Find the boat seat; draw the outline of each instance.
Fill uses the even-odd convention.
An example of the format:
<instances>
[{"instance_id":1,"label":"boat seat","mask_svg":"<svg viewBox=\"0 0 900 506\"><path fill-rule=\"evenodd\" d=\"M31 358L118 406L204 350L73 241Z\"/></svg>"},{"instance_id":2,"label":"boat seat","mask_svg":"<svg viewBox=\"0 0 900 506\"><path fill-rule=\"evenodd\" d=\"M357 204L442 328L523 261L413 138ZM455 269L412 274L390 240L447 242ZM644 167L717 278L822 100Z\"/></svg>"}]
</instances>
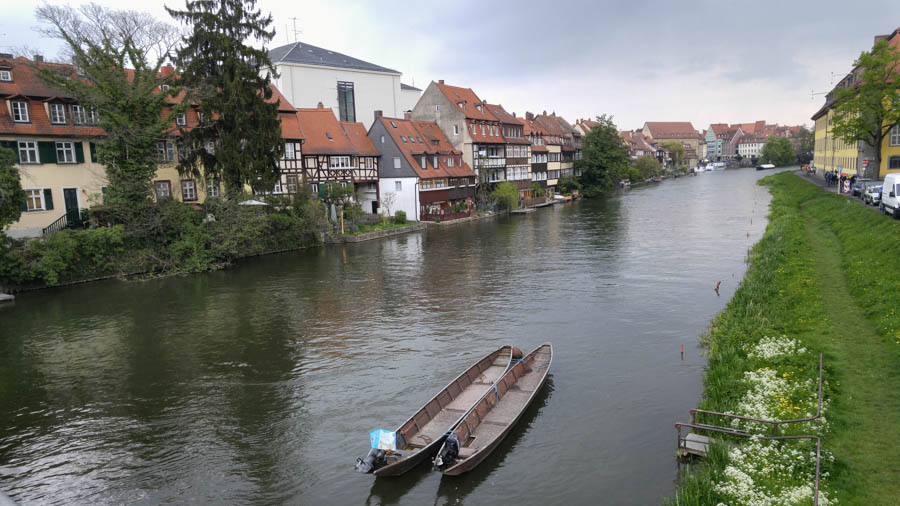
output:
<instances>
[{"instance_id":1,"label":"boat seat","mask_svg":"<svg viewBox=\"0 0 900 506\"><path fill-rule=\"evenodd\" d=\"M477 450L477 449L469 447L460 447L459 450L458 455L459 457L464 459L469 457L474 454Z\"/></svg>"}]
</instances>

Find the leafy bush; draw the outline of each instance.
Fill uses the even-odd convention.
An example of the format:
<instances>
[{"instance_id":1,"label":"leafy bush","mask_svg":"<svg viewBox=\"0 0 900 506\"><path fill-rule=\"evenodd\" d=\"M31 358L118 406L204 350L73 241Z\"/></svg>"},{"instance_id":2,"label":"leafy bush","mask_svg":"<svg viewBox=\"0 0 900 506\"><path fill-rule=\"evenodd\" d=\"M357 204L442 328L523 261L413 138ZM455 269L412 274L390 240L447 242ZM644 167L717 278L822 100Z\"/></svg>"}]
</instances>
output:
<instances>
[{"instance_id":1,"label":"leafy bush","mask_svg":"<svg viewBox=\"0 0 900 506\"><path fill-rule=\"evenodd\" d=\"M395 224L405 224L407 220L407 219L405 211L401 210L397 210L395 213L394 218L393 220Z\"/></svg>"},{"instance_id":2,"label":"leafy bush","mask_svg":"<svg viewBox=\"0 0 900 506\"><path fill-rule=\"evenodd\" d=\"M515 210L518 206L518 191L515 185L507 180L503 182L499 183L492 193L492 197L504 208L508 210Z\"/></svg>"},{"instance_id":3,"label":"leafy bush","mask_svg":"<svg viewBox=\"0 0 900 506\"><path fill-rule=\"evenodd\" d=\"M572 192L576 190L581 190L582 186L575 178L570 176L565 176L567 177L560 178L557 183L557 187L561 193L567 194Z\"/></svg>"}]
</instances>

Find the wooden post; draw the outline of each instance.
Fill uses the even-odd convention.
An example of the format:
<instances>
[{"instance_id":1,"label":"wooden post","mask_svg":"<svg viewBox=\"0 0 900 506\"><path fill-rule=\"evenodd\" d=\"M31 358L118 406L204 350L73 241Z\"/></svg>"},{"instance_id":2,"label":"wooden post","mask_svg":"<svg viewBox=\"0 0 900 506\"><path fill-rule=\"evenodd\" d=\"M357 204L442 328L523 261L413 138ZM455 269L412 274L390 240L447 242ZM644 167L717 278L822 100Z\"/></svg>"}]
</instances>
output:
<instances>
[{"instance_id":1,"label":"wooden post","mask_svg":"<svg viewBox=\"0 0 900 506\"><path fill-rule=\"evenodd\" d=\"M341 235L345 234L344 233L344 211L342 207L340 217L340 223Z\"/></svg>"}]
</instances>

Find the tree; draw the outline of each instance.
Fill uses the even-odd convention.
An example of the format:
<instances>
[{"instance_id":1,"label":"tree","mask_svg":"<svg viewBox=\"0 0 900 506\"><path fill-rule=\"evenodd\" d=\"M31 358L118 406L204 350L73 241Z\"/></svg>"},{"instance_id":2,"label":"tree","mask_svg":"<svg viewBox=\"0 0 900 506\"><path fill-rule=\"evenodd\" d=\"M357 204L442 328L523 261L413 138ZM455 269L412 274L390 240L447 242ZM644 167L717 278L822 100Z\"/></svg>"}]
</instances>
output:
<instances>
[{"instance_id":1,"label":"tree","mask_svg":"<svg viewBox=\"0 0 900 506\"><path fill-rule=\"evenodd\" d=\"M770 163L779 166L787 166L795 163L795 158L792 144L789 139L783 137L769 136L762 150L762 154L760 160L761 163Z\"/></svg>"},{"instance_id":2,"label":"tree","mask_svg":"<svg viewBox=\"0 0 900 506\"><path fill-rule=\"evenodd\" d=\"M329 210L333 204L338 207L337 211L339 214L341 210L350 199L353 193L353 186L343 186L337 182L330 182L321 185L319 189L318 198Z\"/></svg>"},{"instance_id":3,"label":"tree","mask_svg":"<svg viewBox=\"0 0 900 506\"><path fill-rule=\"evenodd\" d=\"M491 195L502 207L508 210L515 210L518 206L518 190L514 183L507 181L503 181L496 186Z\"/></svg>"},{"instance_id":4,"label":"tree","mask_svg":"<svg viewBox=\"0 0 900 506\"><path fill-rule=\"evenodd\" d=\"M26 203L26 195L21 186L19 171L15 164L15 153L8 149L0 147L0 231L10 224L18 220Z\"/></svg>"},{"instance_id":5,"label":"tree","mask_svg":"<svg viewBox=\"0 0 900 506\"><path fill-rule=\"evenodd\" d=\"M386 218L392 216L391 209L396 199L397 194L394 192L385 192L381 197L380 202L381 206L384 210Z\"/></svg>"},{"instance_id":6,"label":"tree","mask_svg":"<svg viewBox=\"0 0 900 506\"><path fill-rule=\"evenodd\" d=\"M585 189L585 195L589 197L597 195L602 192L611 190L618 182L627 169L629 157L612 117L605 114L596 118L599 125L595 126L584 136L582 146L582 159L575 162L577 168L582 170L581 183Z\"/></svg>"},{"instance_id":7,"label":"tree","mask_svg":"<svg viewBox=\"0 0 900 506\"><path fill-rule=\"evenodd\" d=\"M273 39L275 31L268 28L272 22L272 15L263 16L253 0L187 0L185 10L165 9L176 19L188 24L192 32L184 38L177 57L181 73L181 82L189 91L189 98L198 104L201 114L199 126L182 131L187 154L179 164L179 171L197 176L203 171L206 178L222 179L229 197L241 194L246 184L257 192L270 192L279 176L279 161L284 152L277 104L272 101L271 79L277 76L266 50L247 45L248 38L265 44Z\"/></svg>"},{"instance_id":8,"label":"tree","mask_svg":"<svg viewBox=\"0 0 900 506\"><path fill-rule=\"evenodd\" d=\"M577 179L571 176L565 176L567 177L560 178L557 183L557 187L560 193L567 194L572 192L576 190L581 192L582 186L577 180Z\"/></svg>"},{"instance_id":9,"label":"tree","mask_svg":"<svg viewBox=\"0 0 900 506\"><path fill-rule=\"evenodd\" d=\"M814 131L805 126L801 126L793 141L794 150L795 156L800 163L809 163L812 158L812 153L814 149Z\"/></svg>"},{"instance_id":10,"label":"tree","mask_svg":"<svg viewBox=\"0 0 900 506\"><path fill-rule=\"evenodd\" d=\"M646 180L657 176L661 170L659 162L653 155L643 155L634 162L634 165L642 179Z\"/></svg>"},{"instance_id":11,"label":"tree","mask_svg":"<svg viewBox=\"0 0 900 506\"><path fill-rule=\"evenodd\" d=\"M39 30L46 36L63 40L71 53L72 63L79 73L63 72L59 66L40 65L38 75L47 85L69 94L82 105L89 107L96 113L98 127L104 130L105 136L96 142L99 162L105 167L108 183L105 201L108 207L127 223L150 203L152 184L157 168L157 144L170 129L174 115L180 112L179 105L164 115L168 100L180 91L175 85L163 92L160 87L171 82L172 77L160 75L159 70L178 37L174 27L157 21L146 13L113 10L93 4L85 4L77 11L69 7L44 5L36 9L36 18L45 25Z\"/></svg>"},{"instance_id":12,"label":"tree","mask_svg":"<svg viewBox=\"0 0 900 506\"><path fill-rule=\"evenodd\" d=\"M835 105L833 123L833 134L847 143L853 144L862 141L874 149L874 162L866 170L864 176L876 178L880 167L883 141L893 127L900 124L900 83L897 79L900 68L900 51L883 40L877 42L870 52L864 51L854 63L855 68L847 86L838 88L834 90Z\"/></svg>"},{"instance_id":13,"label":"tree","mask_svg":"<svg viewBox=\"0 0 900 506\"><path fill-rule=\"evenodd\" d=\"M670 140L660 143L664 148L669 151L672 161L674 170L678 170L682 166L685 156L685 149L681 142L674 140Z\"/></svg>"}]
</instances>

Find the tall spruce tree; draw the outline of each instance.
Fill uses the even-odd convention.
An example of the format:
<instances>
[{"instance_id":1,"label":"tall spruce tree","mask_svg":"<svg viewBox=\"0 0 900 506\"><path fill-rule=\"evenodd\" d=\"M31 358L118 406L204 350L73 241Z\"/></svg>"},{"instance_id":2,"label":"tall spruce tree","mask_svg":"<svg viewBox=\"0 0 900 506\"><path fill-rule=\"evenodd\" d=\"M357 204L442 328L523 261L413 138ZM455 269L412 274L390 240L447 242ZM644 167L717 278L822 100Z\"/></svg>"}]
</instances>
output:
<instances>
[{"instance_id":1,"label":"tall spruce tree","mask_svg":"<svg viewBox=\"0 0 900 506\"><path fill-rule=\"evenodd\" d=\"M172 75L161 75L160 69L178 38L176 27L158 21L148 14L134 11L114 10L94 4L85 4L77 10L70 7L43 5L36 9L36 17L42 24L41 32L46 36L64 40L76 72L61 66L38 64L38 75L44 83L73 97L87 110L81 119L102 129L104 135L96 140L99 162L105 167L108 184L104 202L106 208L127 224L131 224L151 202L152 182L157 170L158 142L170 132L175 114L180 112L180 105L168 107L172 97L180 91L175 85L163 91L164 85L171 84Z\"/></svg>"},{"instance_id":2,"label":"tall spruce tree","mask_svg":"<svg viewBox=\"0 0 900 506\"><path fill-rule=\"evenodd\" d=\"M605 191L611 190L626 173L628 166L628 152L614 122L612 117L605 114L596 118L599 125L594 127L583 137L582 148L583 158L575 162L576 166L582 170L580 181L584 188L585 197L594 197Z\"/></svg>"},{"instance_id":3,"label":"tall spruce tree","mask_svg":"<svg viewBox=\"0 0 900 506\"><path fill-rule=\"evenodd\" d=\"M247 44L252 39L264 44L273 39L275 31L268 28L272 22L271 15L263 16L253 0L187 0L185 10L165 9L177 20L189 25L191 32L185 37L177 58L181 74L181 84L188 90L188 98L199 106L201 114L198 127L183 130L183 142L187 152L179 164L179 171L199 177L202 171L207 179L223 180L228 197L239 195L248 184L254 192L271 191L279 175L279 161L284 151L277 104L272 102L273 93L270 84L275 72L265 47L258 49Z\"/></svg>"}]
</instances>

